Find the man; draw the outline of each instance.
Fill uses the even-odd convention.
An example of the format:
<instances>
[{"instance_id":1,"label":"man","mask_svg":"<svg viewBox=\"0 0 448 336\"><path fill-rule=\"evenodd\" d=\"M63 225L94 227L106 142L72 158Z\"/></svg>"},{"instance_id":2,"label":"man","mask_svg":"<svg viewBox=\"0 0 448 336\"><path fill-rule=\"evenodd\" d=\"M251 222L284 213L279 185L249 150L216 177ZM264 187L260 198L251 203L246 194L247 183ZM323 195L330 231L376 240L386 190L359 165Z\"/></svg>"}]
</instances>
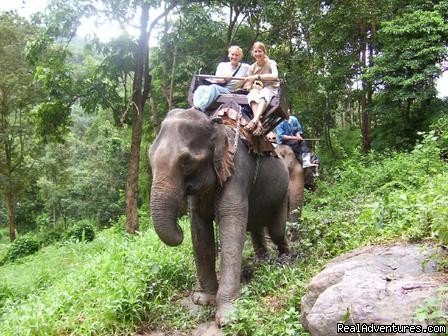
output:
<instances>
[{"instance_id":1,"label":"man","mask_svg":"<svg viewBox=\"0 0 448 336\"><path fill-rule=\"evenodd\" d=\"M288 119L283 121L276 127L277 141L278 144L284 144L290 146L293 150L298 161L302 163L303 168L318 166L319 165L311 162L311 153L303 137L303 129L300 123L296 117L291 115L289 108L287 112Z\"/></svg>"}]
</instances>

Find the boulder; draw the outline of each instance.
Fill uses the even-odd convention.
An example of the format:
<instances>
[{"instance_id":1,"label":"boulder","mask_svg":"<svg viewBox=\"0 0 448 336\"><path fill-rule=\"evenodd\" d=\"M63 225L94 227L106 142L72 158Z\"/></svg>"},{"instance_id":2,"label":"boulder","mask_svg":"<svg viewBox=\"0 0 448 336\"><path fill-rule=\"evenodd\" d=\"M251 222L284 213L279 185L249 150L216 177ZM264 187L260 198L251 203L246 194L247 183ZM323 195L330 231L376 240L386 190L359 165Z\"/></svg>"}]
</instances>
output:
<instances>
[{"instance_id":1,"label":"boulder","mask_svg":"<svg viewBox=\"0 0 448 336\"><path fill-rule=\"evenodd\" d=\"M381 333L372 331L373 326L384 325L427 325L415 319L417 307L425 303L426 298L439 296L438 289L447 284L448 274L436 272L435 249L416 245L399 244L392 246L371 246L358 249L332 260L323 271L313 278L309 284L301 303L301 317L304 327L314 336L321 336L342 335L338 331L338 323L366 328L364 335L396 335L397 333ZM361 334L360 330L352 330L347 335L357 335ZM408 329L404 335L421 335L418 333L410 333Z\"/></svg>"}]
</instances>

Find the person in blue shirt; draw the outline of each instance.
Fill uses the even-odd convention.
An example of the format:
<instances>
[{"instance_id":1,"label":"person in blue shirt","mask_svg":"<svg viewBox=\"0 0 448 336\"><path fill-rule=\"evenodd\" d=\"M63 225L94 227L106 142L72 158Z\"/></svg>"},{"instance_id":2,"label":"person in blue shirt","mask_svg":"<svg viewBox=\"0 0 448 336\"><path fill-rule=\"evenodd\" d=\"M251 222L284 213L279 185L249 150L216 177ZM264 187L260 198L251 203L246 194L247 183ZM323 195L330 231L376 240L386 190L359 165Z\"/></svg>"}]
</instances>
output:
<instances>
[{"instance_id":1,"label":"person in blue shirt","mask_svg":"<svg viewBox=\"0 0 448 336\"><path fill-rule=\"evenodd\" d=\"M290 146L293 150L298 161L302 163L303 168L318 166L319 165L311 162L311 153L309 148L306 142L303 137L303 130L302 126L296 117L291 115L289 108L287 112L288 119L283 121L276 127L277 143L280 144L284 144Z\"/></svg>"}]
</instances>

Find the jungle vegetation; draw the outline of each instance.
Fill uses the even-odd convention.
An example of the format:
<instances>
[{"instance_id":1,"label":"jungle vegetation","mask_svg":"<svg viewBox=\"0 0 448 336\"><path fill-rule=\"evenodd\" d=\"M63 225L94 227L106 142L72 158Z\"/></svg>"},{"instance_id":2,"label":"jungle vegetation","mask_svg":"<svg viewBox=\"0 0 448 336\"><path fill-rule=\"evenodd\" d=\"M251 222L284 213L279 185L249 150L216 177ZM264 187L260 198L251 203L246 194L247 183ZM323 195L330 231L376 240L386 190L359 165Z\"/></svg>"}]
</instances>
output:
<instances>
[{"instance_id":1,"label":"jungle vegetation","mask_svg":"<svg viewBox=\"0 0 448 336\"><path fill-rule=\"evenodd\" d=\"M148 206L151 176L146 153L166 113L174 107L188 107L187 94L192 75L200 70L211 74L233 44L243 47L246 62L251 63L250 48L254 41L263 41L287 82L289 103L311 138L320 138L316 148L322 167L316 191L308 192L296 233L298 238L293 244L294 255L288 263L257 262L248 247L244 261L249 281L243 286L236 323L223 329L229 335L307 335L299 322L300 300L307 282L331 258L359 246L400 240L445 245L448 241L448 99L437 95L436 80L447 67L448 43L448 2L440 0L404 0L318 1L311 0L170 1L50 0L45 11L23 18L15 12L0 12L0 335L129 335L138 330L158 330L186 332L212 317L212 310L205 308L193 317L178 301L194 288L194 267L189 238L178 248L166 248L153 232ZM77 36L81 21L88 17L138 28L135 36L124 31L106 43L97 35ZM418 313L421 318L446 324L448 316L429 304ZM186 216L181 225L189 226Z\"/></svg>"}]
</instances>

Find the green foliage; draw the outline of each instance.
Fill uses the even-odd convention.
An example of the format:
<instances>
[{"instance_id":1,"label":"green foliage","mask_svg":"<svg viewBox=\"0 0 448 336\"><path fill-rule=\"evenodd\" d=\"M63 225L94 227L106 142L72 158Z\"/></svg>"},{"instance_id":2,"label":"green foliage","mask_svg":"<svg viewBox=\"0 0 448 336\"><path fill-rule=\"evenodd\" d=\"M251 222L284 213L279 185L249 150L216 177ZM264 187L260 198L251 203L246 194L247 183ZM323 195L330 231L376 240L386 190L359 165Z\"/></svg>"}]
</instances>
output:
<instances>
[{"instance_id":1,"label":"green foliage","mask_svg":"<svg viewBox=\"0 0 448 336\"><path fill-rule=\"evenodd\" d=\"M327 183L320 183L315 194L306 193L307 204L302 213L302 220L297 230L303 254L321 257L331 257L353 248L373 241L400 238L412 241L420 241L426 239L433 239L445 244L448 230L447 224L448 184L448 168L445 162L440 160L441 147L444 141L442 136L436 136L436 132L422 134L423 140L409 153L391 153L383 154L373 153L364 157L353 155L329 171L325 171Z\"/></svg>"},{"instance_id":2,"label":"green foliage","mask_svg":"<svg viewBox=\"0 0 448 336\"><path fill-rule=\"evenodd\" d=\"M40 243L37 238L32 235L28 234L19 237L13 241L9 246L7 252L4 258L0 263L1 264L14 261L35 253L40 249Z\"/></svg>"},{"instance_id":3,"label":"green foliage","mask_svg":"<svg viewBox=\"0 0 448 336\"><path fill-rule=\"evenodd\" d=\"M415 241L430 240L444 244L448 242L447 193L448 124L446 116L429 125L447 107L434 98L434 81L439 69L434 65L445 56L447 7L444 2L393 1L327 2L266 0L261 2L231 1L232 8L244 19L231 29L221 16L215 15L223 5L213 2L207 7L189 2L179 10L174 21L167 20L158 46L151 54L152 96L151 121L145 110L145 132L153 131L167 110L170 80L174 83L172 102L175 107L187 107L186 96L191 75L201 67L203 72L212 72L225 55L228 41L243 46L246 61L253 61L248 51L253 40L260 39L268 45L270 56L287 72L291 104L311 136L320 137L324 171L316 193L307 192L302 220L295 229L299 238L292 249L302 261L291 260L282 264L262 263L248 265L252 278L244 287L238 305L237 322L225 328L225 333L235 335L307 335L298 319L301 298L308 280L327 259L364 244L392 239ZM7 121L20 120L23 124L8 124L0 130L0 139L10 139L27 146L25 152L0 153L0 168L8 157L25 160L12 178L0 169L0 184L14 182L14 196L26 195L15 200L19 233L35 227L40 230L34 238L44 248L18 262L6 262L0 269L0 335L93 335L132 334L141 323L152 329L187 331L196 324L210 319L213 311L205 308L192 316L178 301L193 290L195 273L189 240L176 249L165 248L152 231L150 220L140 208L142 234L130 237L122 233L123 218L111 229L95 234L94 227L111 225L123 212L129 136L127 127L116 129L129 105L134 58L135 41L127 35L82 55L67 48L81 16L94 13L90 1L54 2L52 14L40 18L44 29L27 51L37 71L32 82L33 69L24 62L24 43L34 35L21 20L0 18L2 85L9 84L13 94L0 104L8 114ZM373 147L379 151L363 156L359 154L360 141L358 105L363 91L351 89L370 64L361 64L362 53L371 47L375 68L364 78L378 85L368 110L373 118ZM113 1L104 4L113 7L115 17L135 14L129 3ZM44 140L58 140L61 144L48 144L42 154L36 155L35 125ZM436 302L429 302L420 312L422 318L436 317ZM81 242L61 241L63 230L74 222L78 223L66 233ZM0 245L0 257L9 256L12 244ZM0 210L0 222L7 221L4 201ZM410 153L395 152L390 149L413 149ZM44 94L35 87L37 82L45 87ZM380 36L374 31L365 27L380 27ZM147 166L141 165L141 175L146 174ZM149 192L141 187L144 201Z\"/></svg>"},{"instance_id":4,"label":"green foliage","mask_svg":"<svg viewBox=\"0 0 448 336\"><path fill-rule=\"evenodd\" d=\"M394 172L393 179L377 189L373 195L371 203L367 202L366 207L360 215L360 221L374 224L382 230L384 235L392 237L401 236L412 241L419 241L426 238L436 239L445 245L448 241L447 210L448 199L447 192L447 167L440 159L440 151L437 145L438 138L434 136L434 132L426 134L423 141L415 147L412 153L397 155L394 161L385 161L384 169ZM400 174L395 168L405 168Z\"/></svg>"},{"instance_id":5,"label":"green foliage","mask_svg":"<svg viewBox=\"0 0 448 336\"><path fill-rule=\"evenodd\" d=\"M111 228L100 233L94 241L88 244L81 244L69 242L45 248L26 262L15 267L9 265L3 266L0 275L3 297L0 297L0 334L7 336L21 334L48 335L73 334L80 335L108 335L116 333L129 334L147 317L149 325L155 328L165 325L189 327L184 324L188 316L180 304L174 302L182 292L194 286L194 265L190 257L191 243L188 238L180 248L172 249L164 246L152 229L137 236L130 236L115 228ZM21 281L17 282L17 274L21 274Z\"/></svg>"},{"instance_id":6,"label":"green foliage","mask_svg":"<svg viewBox=\"0 0 448 336\"><path fill-rule=\"evenodd\" d=\"M100 43L95 40L92 46L88 45L88 52L85 59L86 67L81 69L85 72L87 77L86 84L88 94L82 97L80 103L83 109L89 113L98 112L101 108L112 112L115 125L120 127L124 124L130 124L132 120L127 112L130 108L129 103L129 99L132 95L132 85L130 85L135 69L135 54L137 50L136 42L129 35L122 35L107 43ZM100 52L97 56L93 51Z\"/></svg>"},{"instance_id":7,"label":"green foliage","mask_svg":"<svg viewBox=\"0 0 448 336\"><path fill-rule=\"evenodd\" d=\"M332 129L330 132L330 143L328 143L323 139L317 143L317 153L323 162L326 162L321 167L326 171L332 171L333 167L339 167L349 158L355 159L362 159L360 153L360 143L361 137L359 129L353 126L351 127Z\"/></svg>"},{"instance_id":8,"label":"green foliage","mask_svg":"<svg viewBox=\"0 0 448 336\"><path fill-rule=\"evenodd\" d=\"M40 174L37 183L39 198L43 200L44 209L48 220L46 225L61 226L66 226L70 220L75 221L85 218L93 218L103 227L107 226L122 213L124 206L122 189L124 190L128 157L126 141L126 132L121 132L114 127L112 117L105 112L101 112L96 116L87 115L78 109L74 109L72 130L65 144L47 144L45 152L37 159ZM34 197L30 192L29 197Z\"/></svg>"},{"instance_id":9,"label":"green foliage","mask_svg":"<svg viewBox=\"0 0 448 336\"><path fill-rule=\"evenodd\" d=\"M35 80L45 88L46 100L38 106L36 116L36 126L39 137L44 143L53 142L63 142L70 129L71 121L71 110L74 105L79 102L86 107L87 112L95 112L101 105L98 101L98 96L102 95L105 100L112 97L105 93L108 87L112 92L112 86L101 85L102 81L107 82L106 78L96 76L96 72L92 69L91 54L83 55L82 50L79 46L79 39L74 38L82 17L86 17L96 14L96 7L88 0L72 0L72 1L52 3L44 14L35 17L43 25L39 35L29 45L26 51L28 60L35 66ZM110 102L109 106L116 103Z\"/></svg>"},{"instance_id":10,"label":"green foliage","mask_svg":"<svg viewBox=\"0 0 448 336\"><path fill-rule=\"evenodd\" d=\"M372 129L372 147L377 151L394 149L405 150L411 150L414 146L421 138L417 132L427 132L435 128L433 122L443 116L447 109L446 103L435 99L429 99L422 101L416 101L411 106L405 122L397 122L403 115L403 111L398 103L392 103L390 98L385 94L381 94L376 97L373 108L372 115L377 127Z\"/></svg>"},{"instance_id":11,"label":"green foliage","mask_svg":"<svg viewBox=\"0 0 448 336\"><path fill-rule=\"evenodd\" d=\"M1 231L3 224L4 226L7 222L7 211L5 205L2 200L2 198L0 198L0 231Z\"/></svg>"},{"instance_id":12,"label":"green foliage","mask_svg":"<svg viewBox=\"0 0 448 336\"><path fill-rule=\"evenodd\" d=\"M58 242L62 240L64 236L64 232L62 228L60 227L56 228L52 228L47 226L43 227L41 227L41 230L35 234L37 239L41 242L41 246L46 246L57 243Z\"/></svg>"},{"instance_id":13,"label":"green foliage","mask_svg":"<svg viewBox=\"0 0 448 336\"><path fill-rule=\"evenodd\" d=\"M67 187L66 191L71 202L67 202L65 210L69 213L71 218L80 219L79 213L83 213L83 217L95 218L101 226L107 226L121 214L124 208L123 192L127 175L128 160L129 158L127 140L127 132L121 132L114 127L110 116L106 116L102 113L95 118L91 119L90 123L82 134L74 135L71 139L71 147L72 153L71 162L80 162L76 167L71 163L69 171L73 179L73 183Z\"/></svg>"},{"instance_id":14,"label":"green foliage","mask_svg":"<svg viewBox=\"0 0 448 336\"><path fill-rule=\"evenodd\" d=\"M25 187L23 192L23 196L20 203L16 206L16 228L18 232L28 232L37 229L39 225L38 220L41 214L44 209L43 201L40 197L38 187L33 178Z\"/></svg>"},{"instance_id":15,"label":"green foliage","mask_svg":"<svg viewBox=\"0 0 448 336\"><path fill-rule=\"evenodd\" d=\"M383 22L379 37L383 45L383 53L375 59L375 64L370 70L373 74L380 75L381 83L389 88L388 93L393 96L393 100L405 101L412 99L419 99L435 92L428 90L440 71L436 65L443 60L447 52L444 44L448 39L448 25L444 17L444 13L440 11L440 6L435 6L432 10L417 9L406 11L392 20Z\"/></svg>"},{"instance_id":16,"label":"green foliage","mask_svg":"<svg viewBox=\"0 0 448 336\"><path fill-rule=\"evenodd\" d=\"M446 307L446 303L448 299L448 287L442 287L436 297L427 298L424 303L417 309L416 319L421 322L424 322L429 324L442 325L446 326L448 323L448 314L444 311L444 307Z\"/></svg>"},{"instance_id":17,"label":"green foliage","mask_svg":"<svg viewBox=\"0 0 448 336\"><path fill-rule=\"evenodd\" d=\"M435 134L438 138L438 142L440 150L441 159L445 161L446 163L448 160L448 131L447 133L448 127L448 109L447 107L445 115L434 122L431 126L434 130Z\"/></svg>"},{"instance_id":18,"label":"green foliage","mask_svg":"<svg viewBox=\"0 0 448 336\"><path fill-rule=\"evenodd\" d=\"M0 13L0 39L2 43L0 50L0 75L2 79L0 86L0 195L4 202L4 206L12 212L22 199L23 192L32 176L32 156L35 150L33 126L34 121L32 112L34 105L42 101L41 91L39 87L33 80L33 69L26 61L24 51L27 44L36 34L36 29L25 20L11 12L6 13ZM14 218L8 218L8 224L14 233L15 227Z\"/></svg>"},{"instance_id":19,"label":"green foliage","mask_svg":"<svg viewBox=\"0 0 448 336\"><path fill-rule=\"evenodd\" d=\"M45 102L40 105L37 111L37 118L36 129L43 142L63 142L64 137L67 133L70 125L70 106L63 102L58 101L56 102Z\"/></svg>"},{"instance_id":20,"label":"green foliage","mask_svg":"<svg viewBox=\"0 0 448 336\"><path fill-rule=\"evenodd\" d=\"M397 15L381 23L377 36L380 51L373 61L373 66L366 71L365 79L375 84L377 92L371 107L374 122L376 126L373 130L373 136L376 141L376 148L395 148L410 149L415 143L417 131L427 131L431 119L440 112L443 108L435 97L437 93L435 87L435 81L442 71L440 65L446 57L447 53L446 44L448 40L448 29L446 7L446 1L435 1L430 4L425 2L406 6L400 9Z\"/></svg>"},{"instance_id":21,"label":"green foliage","mask_svg":"<svg viewBox=\"0 0 448 336\"><path fill-rule=\"evenodd\" d=\"M66 238L72 240L80 242L83 241L88 241L86 242L92 241L95 237L95 229L91 222L87 220L82 220L77 223L70 228L66 233Z\"/></svg>"}]
</instances>

